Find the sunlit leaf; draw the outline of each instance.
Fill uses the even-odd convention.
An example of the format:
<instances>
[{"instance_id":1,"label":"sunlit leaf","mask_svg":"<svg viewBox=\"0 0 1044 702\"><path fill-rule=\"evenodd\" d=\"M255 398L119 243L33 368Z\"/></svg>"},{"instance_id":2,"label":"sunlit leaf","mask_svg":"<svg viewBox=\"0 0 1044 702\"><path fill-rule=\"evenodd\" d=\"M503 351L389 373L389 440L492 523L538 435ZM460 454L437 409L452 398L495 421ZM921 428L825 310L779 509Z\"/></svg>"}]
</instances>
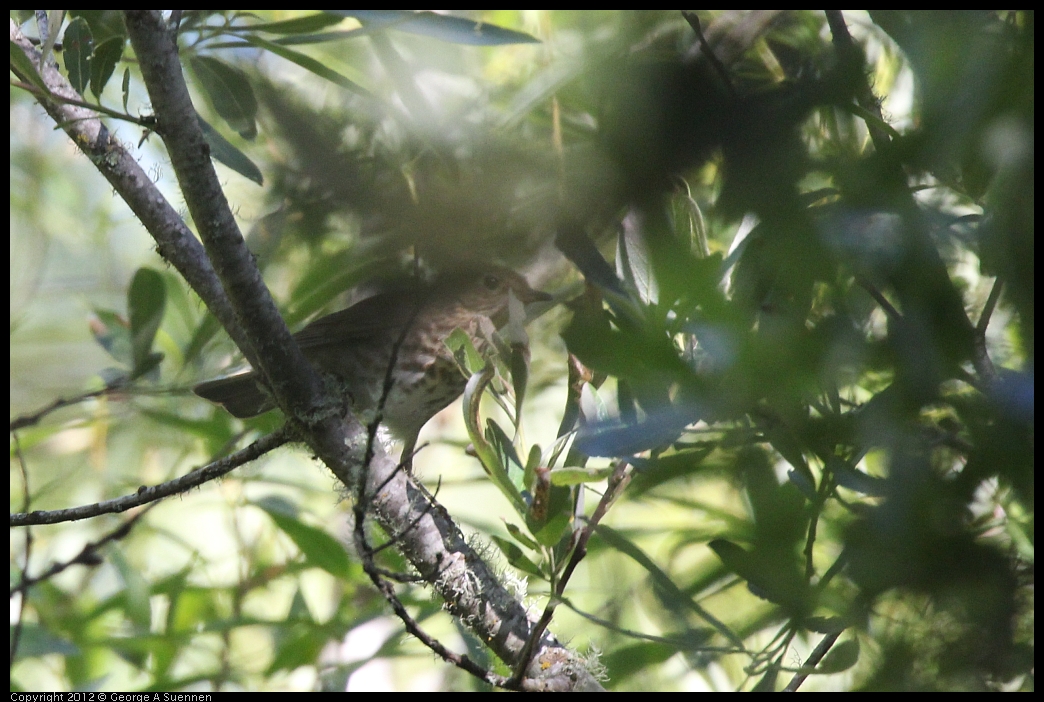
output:
<instances>
[{"instance_id":1,"label":"sunlit leaf","mask_svg":"<svg viewBox=\"0 0 1044 702\"><path fill-rule=\"evenodd\" d=\"M399 31L432 37L444 41L461 44L484 46L539 42L535 38L525 33L458 17L438 14L428 11L417 12L396 10L342 10L327 12L344 17L353 17L368 25L374 25Z\"/></svg>"},{"instance_id":2,"label":"sunlit leaf","mask_svg":"<svg viewBox=\"0 0 1044 702\"><path fill-rule=\"evenodd\" d=\"M327 67L319 61L299 52L294 51L274 42L270 42L259 37L247 34L243 36L244 40L258 47L263 48L281 57L294 63L324 79L363 97L373 98L372 93L348 78Z\"/></svg>"}]
</instances>

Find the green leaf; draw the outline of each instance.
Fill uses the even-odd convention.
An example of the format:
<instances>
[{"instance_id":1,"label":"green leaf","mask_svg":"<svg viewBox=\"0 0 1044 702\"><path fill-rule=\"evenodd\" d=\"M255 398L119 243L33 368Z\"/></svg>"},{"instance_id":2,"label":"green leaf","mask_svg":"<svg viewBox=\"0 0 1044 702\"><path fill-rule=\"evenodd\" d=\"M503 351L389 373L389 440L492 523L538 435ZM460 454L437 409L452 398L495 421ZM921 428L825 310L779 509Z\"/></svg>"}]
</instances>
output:
<instances>
[{"instance_id":1,"label":"green leaf","mask_svg":"<svg viewBox=\"0 0 1044 702\"><path fill-rule=\"evenodd\" d=\"M132 367L134 362L130 329L129 323L114 311L99 308L91 308L96 318L89 321L91 332L95 339L114 359L128 367Z\"/></svg>"},{"instance_id":2,"label":"green leaf","mask_svg":"<svg viewBox=\"0 0 1044 702\"><path fill-rule=\"evenodd\" d=\"M772 446L793 468L800 476L804 483L793 481L799 489L810 485L814 500L815 488L815 479L803 455L800 444L787 427L777 422L765 422L759 425Z\"/></svg>"},{"instance_id":3,"label":"green leaf","mask_svg":"<svg viewBox=\"0 0 1044 702\"><path fill-rule=\"evenodd\" d=\"M688 183L683 182L686 189L685 194L677 194L671 201L675 235L680 241L687 242L689 249L696 258L701 259L707 258L710 254L707 238L707 226L700 207L693 198L688 188Z\"/></svg>"},{"instance_id":4,"label":"green leaf","mask_svg":"<svg viewBox=\"0 0 1044 702\"><path fill-rule=\"evenodd\" d=\"M162 358L162 354L152 354L152 346L164 314L166 302L166 291L164 282L161 274L148 268L140 268L134 275L128 293L128 306L132 344L132 373L134 377L140 376L155 367Z\"/></svg>"},{"instance_id":5,"label":"green leaf","mask_svg":"<svg viewBox=\"0 0 1044 702\"><path fill-rule=\"evenodd\" d=\"M232 438L232 432L230 423L226 421L227 414L216 413L204 419L194 419L178 413L143 407L140 411L142 415L148 417L162 426L204 439L217 450Z\"/></svg>"},{"instance_id":6,"label":"green leaf","mask_svg":"<svg viewBox=\"0 0 1044 702\"><path fill-rule=\"evenodd\" d=\"M369 98L375 98L371 92L344 76L329 68L317 60L273 42L268 41L252 35L245 35L243 39L253 45L267 50L285 59L290 61L320 77L361 96Z\"/></svg>"},{"instance_id":7,"label":"green leaf","mask_svg":"<svg viewBox=\"0 0 1044 702\"><path fill-rule=\"evenodd\" d=\"M275 34L300 34L318 31L327 27L341 23L343 18L329 14L316 14L303 17L273 22L262 22L241 26L228 27L226 31L233 32L253 32L260 31Z\"/></svg>"},{"instance_id":8,"label":"green leaf","mask_svg":"<svg viewBox=\"0 0 1044 702\"><path fill-rule=\"evenodd\" d=\"M368 27L374 26L427 36L448 42L468 45L485 46L525 43L540 43L537 39L528 34L484 23L476 22L458 17L437 14L429 11L416 12L401 10L343 10L330 13L342 17L352 17L358 19Z\"/></svg>"},{"instance_id":9,"label":"green leaf","mask_svg":"<svg viewBox=\"0 0 1044 702\"><path fill-rule=\"evenodd\" d=\"M528 548L535 550L539 550L539 544L538 544L527 536L517 525L509 522L505 522L505 526L512 537Z\"/></svg>"},{"instance_id":10,"label":"green leaf","mask_svg":"<svg viewBox=\"0 0 1044 702\"><path fill-rule=\"evenodd\" d=\"M659 486L672 481L686 479L691 475L708 467L706 460L714 450L715 444L697 446L690 450L686 450L659 457L655 459L633 460L632 464L638 469L628 489L628 494L635 498ZM715 467L718 463L711 462L709 468Z\"/></svg>"},{"instance_id":11,"label":"green leaf","mask_svg":"<svg viewBox=\"0 0 1044 702\"><path fill-rule=\"evenodd\" d=\"M538 566L529 559L518 545L512 542L497 536L491 535L491 539L494 541L504 554L510 564L517 569L537 577L544 577Z\"/></svg>"},{"instance_id":12,"label":"green leaf","mask_svg":"<svg viewBox=\"0 0 1044 702\"><path fill-rule=\"evenodd\" d=\"M69 10L69 18L84 18L91 30L95 43L100 44L114 37L126 37L126 29L123 19L122 11L118 10Z\"/></svg>"},{"instance_id":13,"label":"green leaf","mask_svg":"<svg viewBox=\"0 0 1044 702\"><path fill-rule=\"evenodd\" d=\"M194 55L189 58L189 64L213 109L230 127L244 138L250 140L257 136L256 119L258 107L253 90L245 73L238 68L210 56Z\"/></svg>"},{"instance_id":14,"label":"green leaf","mask_svg":"<svg viewBox=\"0 0 1044 702\"><path fill-rule=\"evenodd\" d=\"M480 372L485 365L485 361L477 351L469 335L461 329L457 328L447 337L444 343L453 353L458 362L464 370L470 374Z\"/></svg>"},{"instance_id":15,"label":"green leaf","mask_svg":"<svg viewBox=\"0 0 1044 702\"><path fill-rule=\"evenodd\" d=\"M794 469L787 470L787 477L790 483L794 485L803 496L809 501L814 502L817 498L816 487L810 474L807 474Z\"/></svg>"},{"instance_id":16,"label":"green leaf","mask_svg":"<svg viewBox=\"0 0 1044 702\"><path fill-rule=\"evenodd\" d=\"M549 517L537 529L530 529L539 543L548 547L553 547L559 544L565 534L569 531L572 520L571 510L565 509L552 510ZM551 488L555 490L565 490L562 488ZM552 502L557 501L552 498Z\"/></svg>"},{"instance_id":17,"label":"green leaf","mask_svg":"<svg viewBox=\"0 0 1044 702\"><path fill-rule=\"evenodd\" d=\"M618 237L616 258L618 275L625 281L630 284L644 304L653 304L658 300L659 290L648 246L640 226L641 218L633 209L624 219Z\"/></svg>"},{"instance_id":18,"label":"green leaf","mask_svg":"<svg viewBox=\"0 0 1044 702\"><path fill-rule=\"evenodd\" d=\"M47 87L34 64L24 52L20 46L13 41L9 41L10 57L11 68L21 77L42 91L46 94L50 94L50 90Z\"/></svg>"},{"instance_id":19,"label":"green leaf","mask_svg":"<svg viewBox=\"0 0 1044 702\"><path fill-rule=\"evenodd\" d=\"M556 486L569 486L591 482L599 482L605 480L612 473L613 469L609 467L597 469L591 468L558 468L550 470L550 479L552 484Z\"/></svg>"},{"instance_id":20,"label":"green leaf","mask_svg":"<svg viewBox=\"0 0 1044 702\"><path fill-rule=\"evenodd\" d=\"M352 565L343 545L323 530L306 524L289 514L276 503L262 501L255 504L267 513L280 530L287 534L303 554L308 565L319 568L340 579L346 579L352 576Z\"/></svg>"},{"instance_id":21,"label":"green leaf","mask_svg":"<svg viewBox=\"0 0 1044 702\"><path fill-rule=\"evenodd\" d=\"M765 673L752 689L753 692L774 692L780 667L775 663L771 663Z\"/></svg>"},{"instance_id":22,"label":"green leaf","mask_svg":"<svg viewBox=\"0 0 1044 702\"><path fill-rule=\"evenodd\" d=\"M60 638L43 626L32 622L23 622L16 661L55 654L64 657L80 656L83 652L74 643L64 638Z\"/></svg>"},{"instance_id":23,"label":"green leaf","mask_svg":"<svg viewBox=\"0 0 1044 702\"><path fill-rule=\"evenodd\" d=\"M834 634L839 633L848 627L846 620L841 617L809 617L802 621L802 625L808 630L824 634Z\"/></svg>"},{"instance_id":24,"label":"green leaf","mask_svg":"<svg viewBox=\"0 0 1044 702\"><path fill-rule=\"evenodd\" d=\"M70 83L76 92L83 94L90 80L90 63L93 50L93 40L91 31L86 21L82 18L74 18L68 25L63 38L63 56Z\"/></svg>"},{"instance_id":25,"label":"green leaf","mask_svg":"<svg viewBox=\"0 0 1044 702\"><path fill-rule=\"evenodd\" d=\"M515 398L515 418L521 420L521 409L525 396L529 378L529 351L528 346L518 343L512 343L511 347L510 364L511 376Z\"/></svg>"},{"instance_id":26,"label":"green leaf","mask_svg":"<svg viewBox=\"0 0 1044 702\"><path fill-rule=\"evenodd\" d=\"M845 102L838 105L839 108L848 111L864 120L868 125L873 126L886 131L892 139L899 139L903 136L888 123L868 110L854 103Z\"/></svg>"},{"instance_id":27,"label":"green leaf","mask_svg":"<svg viewBox=\"0 0 1044 702\"><path fill-rule=\"evenodd\" d=\"M860 651L858 639L852 638L837 644L832 648L816 668L811 672L817 674L836 674L849 669L858 662Z\"/></svg>"},{"instance_id":28,"label":"green leaf","mask_svg":"<svg viewBox=\"0 0 1044 702\"><path fill-rule=\"evenodd\" d=\"M664 643L650 642L644 642L621 647L602 657L600 662L605 666L612 680L618 682L628 677L669 659L678 653L678 648Z\"/></svg>"},{"instance_id":29,"label":"green leaf","mask_svg":"<svg viewBox=\"0 0 1044 702\"><path fill-rule=\"evenodd\" d=\"M534 444L531 448L524 470L523 481L523 486L527 489L531 489L535 479L536 471L541 465L543 456L539 445Z\"/></svg>"},{"instance_id":30,"label":"green leaf","mask_svg":"<svg viewBox=\"0 0 1044 702\"><path fill-rule=\"evenodd\" d=\"M582 415L585 423L591 424L609 421L609 412L605 402L601 398L596 387L590 383L583 383L581 390L581 395L580 399Z\"/></svg>"},{"instance_id":31,"label":"green leaf","mask_svg":"<svg viewBox=\"0 0 1044 702\"><path fill-rule=\"evenodd\" d=\"M555 63L543 69L517 92L503 112L498 125L502 129L508 130L518 125L535 109L545 103L566 84L575 79L583 70L585 66L584 62L576 60Z\"/></svg>"},{"instance_id":32,"label":"green leaf","mask_svg":"<svg viewBox=\"0 0 1044 702\"><path fill-rule=\"evenodd\" d=\"M147 633L150 629L151 624L150 587L148 582L132 562L127 559L122 549L113 547L108 553L107 559L115 568L123 583L122 593L123 597L123 610L128 619L136 626L138 632L142 634Z\"/></svg>"},{"instance_id":33,"label":"green leaf","mask_svg":"<svg viewBox=\"0 0 1044 702\"><path fill-rule=\"evenodd\" d=\"M277 647L272 661L267 670L267 675L280 671L290 671L305 665L314 664L322 650L330 639L330 635L323 629L308 622L293 622L280 627L279 643Z\"/></svg>"},{"instance_id":34,"label":"green leaf","mask_svg":"<svg viewBox=\"0 0 1044 702\"><path fill-rule=\"evenodd\" d=\"M91 62L91 76L90 83L92 93L100 100L103 91L121 58L126 41L126 37L112 37L99 44L95 50Z\"/></svg>"},{"instance_id":35,"label":"green leaf","mask_svg":"<svg viewBox=\"0 0 1044 702\"><path fill-rule=\"evenodd\" d=\"M867 495L875 497L884 497L887 493L887 481L882 478L870 475L846 465L836 465L833 472L839 486Z\"/></svg>"},{"instance_id":36,"label":"green leaf","mask_svg":"<svg viewBox=\"0 0 1044 702\"><path fill-rule=\"evenodd\" d=\"M259 185L263 185L263 177L259 168L244 154L229 142L197 113L201 128L210 148L212 157L222 164Z\"/></svg>"},{"instance_id":37,"label":"green leaf","mask_svg":"<svg viewBox=\"0 0 1044 702\"><path fill-rule=\"evenodd\" d=\"M302 271L297 272L298 281L291 294L286 317L288 324L295 325L303 321L326 306L338 295L368 280L373 280L388 272L388 262L361 256L353 246L347 249L333 254L317 257Z\"/></svg>"},{"instance_id":38,"label":"green leaf","mask_svg":"<svg viewBox=\"0 0 1044 702\"><path fill-rule=\"evenodd\" d=\"M575 501L573 488L552 485L550 478L550 471L544 467L535 471L535 478L532 488L532 499L525 513L526 526L540 544L550 547L558 546L570 528L573 522Z\"/></svg>"},{"instance_id":39,"label":"green leaf","mask_svg":"<svg viewBox=\"0 0 1044 702\"><path fill-rule=\"evenodd\" d=\"M652 320L613 317L599 306L587 306L575 312L572 320L562 335L569 349L588 367L617 377L647 380L670 378L688 384L694 383L691 369L681 360L664 326Z\"/></svg>"},{"instance_id":40,"label":"green leaf","mask_svg":"<svg viewBox=\"0 0 1044 702\"><path fill-rule=\"evenodd\" d=\"M502 461L500 449L487 438L492 432L488 434L480 430L480 408L481 396L492 379L495 371L493 364L487 364L481 372L473 374L469 379L463 394L465 413L465 423L473 446L481 464L494 483L509 500L517 513L524 514L528 509L520 491L509 477L507 469Z\"/></svg>"},{"instance_id":41,"label":"green leaf","mask_svg":"<svg viewBox=\"0 0 1044 702\"><path fill-rule=\"evenodd\" d=\"M631 456L646 450L668 445L678 438L686 426L694 422L698 417L696 406L666 406L649 413L642 423L622 425L613 421L585 426L578 434L574 442L574 448L589 456L610 457L620 457Z\"/></svg>"},{"instance_id":42,"label":"green leaf","mask_svg":"<svg viewBox=\"0 0 1044 702\"><path fill-rule=\"evenodd\" d=\"M497 451L500 458L500 465L506 467L507 473L506 477L519 492L525 489L524 480L524 467L511 440L500 426L493 419L487 419L487 427L486 438Z\"/></svg>"},{"instance_id":43,"label":"green leaf","mask_svg":"<svg viewBox=\"0 0 1044 702\"><path fill-rule=\"evenodd\" d=\"M687 611L691 611L708 623L730 642L739 647L743 647L742 639L726 625L711 614L676 585L668 574L655 564L647 554L620 533L603 523L596 526L596 534L608 544L620 552L628 556L648 572L653 585L653 590L660 602L669 612L681 616Z\"/></svg>"},{"instance_id":44,"label":"green leaf","mask_svg":"<svg viewBox=\"0 0 1044 702\"><path fill-rule=\"evenodd\" d=\"M715 539L708 544L728 569L747 581L749 589L757 596L785 607L791 612L799 615L807 609L808 595L808 588L788 561L756 550L748 552L739 546L724 539Z\"/></svg>"},{"instance_id":45,"label":"green leaf","mask_svg":"<svg viewBox=\"0 0 1044 702\"><path fill-rule=\"evenodd\" d=\"M46 38L43 37L44 32L40 30L41 38L45 38L40 47L40 62L39 67L42 71L43 66L47 64L50 58L54 47L57 42L60 29L64 20L65 14L65 10L47 10L43 11L44 15L45 25L48 29ZM39 28L39 14L37 14ZM42 11L34 11L34 13L38 13Z\"/></svg>"}]
</instances>

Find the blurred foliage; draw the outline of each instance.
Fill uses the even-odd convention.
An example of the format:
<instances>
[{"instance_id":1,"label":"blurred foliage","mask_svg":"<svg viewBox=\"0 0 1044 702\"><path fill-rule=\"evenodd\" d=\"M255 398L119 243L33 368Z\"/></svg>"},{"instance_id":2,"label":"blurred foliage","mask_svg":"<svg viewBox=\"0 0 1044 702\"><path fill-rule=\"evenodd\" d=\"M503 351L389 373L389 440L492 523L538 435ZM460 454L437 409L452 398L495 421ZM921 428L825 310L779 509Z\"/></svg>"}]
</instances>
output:
<instances>
[{"instance_id":1,"label":"blurred foliage","mask_svg":"<svg viewBox=\"0 0 1044 702\"><path fill-rule=\"evenodd\" d=\"M613 689L779 689L801 674L807 689L1033 689L1033 12L881 12L844 14L851 40L820 12L639 12L427 13L255 14L185 11L181 18L181 53L216 160L227 166L231 200L253 203L247 240L293 327L360 283L401 271L417 255L433 267L463 256L531 266L544 281L586 280L561 333L574 361L554 355L554 322L532 326L533 360L512 339L491 359L450 340L472 382L464 400L469 440L505 511L463 514L542 595L554 588L611 468L628 463L634 478L589 542L580 585L566 589L552 628L560 637L599 649ZM330 533L329 487L273 465L209 495L229 509L229 555L217 556L177 531L177 518L156 518L107 550L107 565L30 589L12 686L161 689L340 688L369 658L407 661L419 651L391 623L363 659L339 657L335 645L375 624L387 610ZM20 433L36 509L114 496L174 471L234 446L244 424L181 398L150 397L150 388L212 373L229 351L173 275L143 268L127 282L127 316L94 304L96 340L125 367L96 375L127 384L133 411L106 401ZM109 107L143 94L116 11L73 11L62 68ZM97 486L62 484L89 464L57 459L56 443L69 428L88 430ZM565 393L562 427L521 432L524 406ZM420 587L408 586L403 598L425 625L455 635ZM35 548L58 560L72 534L54 526ZM113 466L104 449L153 466L147 476ZM841 635L816 668L802 667L817 642ZM489 654L459 626L463 646L480 661ZM11 577L24 566L24 545L15 533ZM464 689L474 682L446 672L437 685ZM261 416L247 430L269 430L275 420ZM404 569L389 548L381 565Z\"/></svg>"}]
</instances>

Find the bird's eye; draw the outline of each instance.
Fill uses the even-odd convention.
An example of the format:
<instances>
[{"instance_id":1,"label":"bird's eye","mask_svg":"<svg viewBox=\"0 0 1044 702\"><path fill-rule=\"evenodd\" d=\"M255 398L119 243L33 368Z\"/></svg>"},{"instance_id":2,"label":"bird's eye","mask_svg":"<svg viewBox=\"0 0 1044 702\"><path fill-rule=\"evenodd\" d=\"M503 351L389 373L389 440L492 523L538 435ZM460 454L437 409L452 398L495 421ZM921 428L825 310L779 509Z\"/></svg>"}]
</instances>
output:
<instances>
[{"instance_id":1,"label":"bird's eye","mask_svg":"<svg viewBox=\"0 0 1044 702\"><path fill-rule=\"evenodd\" d=\"M501 279L497 276L492 274L488 274L483 278L483 283L488 289L492 290L496 290L501 284Z\"/></svg>"}]
</instances>

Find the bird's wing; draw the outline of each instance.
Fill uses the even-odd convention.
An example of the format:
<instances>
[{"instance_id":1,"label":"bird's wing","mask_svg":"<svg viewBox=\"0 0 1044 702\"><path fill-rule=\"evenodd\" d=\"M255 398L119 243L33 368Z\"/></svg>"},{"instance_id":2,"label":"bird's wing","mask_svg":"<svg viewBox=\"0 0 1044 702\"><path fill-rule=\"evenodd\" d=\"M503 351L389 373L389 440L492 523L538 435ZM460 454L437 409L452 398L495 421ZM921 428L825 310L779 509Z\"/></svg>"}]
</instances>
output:
<instances>
[{"instance_id":1,"label":"bird's wing","mask_svg":"<svg viewBox=\"0 0 1044 702\"><path fill-rule=\"evenodd\" d=\"M416 291L401 290L380 294L367 298L344 310L330 314L315 320L294 335L300 347L304 350L330 346L350 345L378 335L401 330L416 314L424 300Z\"/></svg>"}]
</instances>

